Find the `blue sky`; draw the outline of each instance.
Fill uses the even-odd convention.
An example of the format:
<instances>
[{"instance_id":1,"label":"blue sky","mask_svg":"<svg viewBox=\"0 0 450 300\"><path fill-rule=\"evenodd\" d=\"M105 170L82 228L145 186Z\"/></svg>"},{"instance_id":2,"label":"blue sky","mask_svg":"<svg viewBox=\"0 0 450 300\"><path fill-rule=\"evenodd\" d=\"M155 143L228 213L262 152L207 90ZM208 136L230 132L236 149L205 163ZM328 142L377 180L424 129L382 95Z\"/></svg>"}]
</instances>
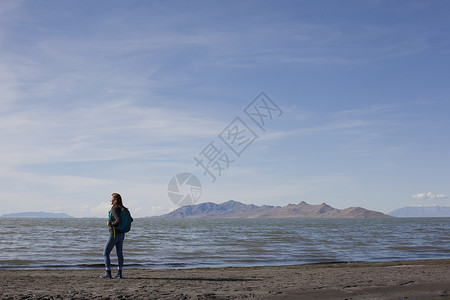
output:
<instances>
[{"instance_id":1,"label":"blue sky","mask_svg":"<svg viewBox=\"0 0 450 300\"><path fill-rule=\"evenodd\" d=\"M135 216L158 215L177 208L167 196L167 186L172 177L181 172L193 173L202 183L203 191L200 201L224 202L231 199L245 203L279 205L304 201L313 204L326 203L337 208L359 206L384 212L408 205L450 205L449 145L450 77L450 1L444 1L123 1L30 1L0 1L0 169L2 213L25 211L44 211L63 212L76 216L105 216L111 192L119 192ZM193 160L212 141L220 146L219 135L237 116L251 127L259 137L238 157L223 145L222 149L234 162L213 182ZM270 121L264 132L245 116L244 109L263 90L284 112Z\"/></svg>"}]
</instances>

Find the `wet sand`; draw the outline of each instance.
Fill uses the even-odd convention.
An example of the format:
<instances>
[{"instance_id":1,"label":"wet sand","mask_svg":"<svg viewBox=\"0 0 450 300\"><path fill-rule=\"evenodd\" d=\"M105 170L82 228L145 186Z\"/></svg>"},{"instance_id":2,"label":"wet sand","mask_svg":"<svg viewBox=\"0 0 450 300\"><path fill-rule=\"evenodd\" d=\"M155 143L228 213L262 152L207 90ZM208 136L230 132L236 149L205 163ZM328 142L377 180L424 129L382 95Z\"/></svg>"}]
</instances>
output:
<instances>
[{"instance_id":1,"label":"wet sand","mask_svg":"<svg viewBox=\"0 0 450 300\"><path fill-rule=\"evenodd\" d=\"M211 268L160 270L124 270L124 279L102 279L98 277L104 274L104 270L0 270L0 299L233 299L246 298L269 299L444 299L450 299L450 259L446 260L433 260L369 263L349 263L267 267Z\"/></svg>"}]
</instances>

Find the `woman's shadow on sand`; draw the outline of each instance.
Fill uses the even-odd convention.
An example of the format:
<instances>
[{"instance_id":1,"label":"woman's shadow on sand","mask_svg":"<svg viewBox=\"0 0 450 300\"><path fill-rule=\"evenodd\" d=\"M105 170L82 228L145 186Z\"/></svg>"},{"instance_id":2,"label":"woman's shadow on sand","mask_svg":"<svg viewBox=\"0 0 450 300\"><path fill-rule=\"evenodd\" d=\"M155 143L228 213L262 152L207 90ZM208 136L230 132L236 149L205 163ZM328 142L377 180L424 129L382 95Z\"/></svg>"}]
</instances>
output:
<instances>
[{"instance_id":1,"label":"woman's shadow on sand","mask_svg":"<svg viewBox=\"0 0 450 300\"><path fill-rule=\"evenodd\" d=\"M156 280L177 281L199 281L220 282L245 282L256 281L260 281L263 279L257 279L235 278L218 278L196 277L149 277L139 276L137 277L125 277L120 280L122 280L126 279L127 280Z\"/></svg>"}]
</instances>

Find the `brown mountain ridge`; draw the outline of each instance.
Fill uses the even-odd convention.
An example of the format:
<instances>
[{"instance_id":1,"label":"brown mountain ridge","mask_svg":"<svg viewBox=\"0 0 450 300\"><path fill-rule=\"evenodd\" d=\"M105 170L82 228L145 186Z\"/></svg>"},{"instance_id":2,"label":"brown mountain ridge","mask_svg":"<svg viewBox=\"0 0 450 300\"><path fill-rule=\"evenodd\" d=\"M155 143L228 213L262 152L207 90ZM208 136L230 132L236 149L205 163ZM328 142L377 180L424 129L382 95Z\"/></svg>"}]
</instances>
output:
<instances>
[{"instance_id":1,"label":"brown mountain ridge","mask_svg":"<svg viewBox=\"0 0 450 300\"><path fill-rule=\"evenodd\" d=\"M251 204L245 204L230 199L229 201L219 204L208 202L192 205L183 206L167 214L160 216L162 218L390 218L391 216L375 211L369 210L359 207L350 207L342 210L334 208L324 203L317 205L312 205L303 201L298 204L289 204L285 206L267 206L269 205L258 206Z\"/></svg>"}]
</instances>

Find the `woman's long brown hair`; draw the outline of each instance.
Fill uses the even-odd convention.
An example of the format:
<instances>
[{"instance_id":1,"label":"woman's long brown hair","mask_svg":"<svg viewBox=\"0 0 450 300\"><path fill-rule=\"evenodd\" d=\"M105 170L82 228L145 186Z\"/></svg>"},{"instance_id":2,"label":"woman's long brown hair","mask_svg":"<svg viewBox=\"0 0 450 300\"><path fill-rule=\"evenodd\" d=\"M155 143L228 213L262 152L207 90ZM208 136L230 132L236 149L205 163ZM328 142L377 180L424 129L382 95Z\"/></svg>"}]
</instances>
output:
<instances>
[{"instance_id":1,"label":"woman's long brown hair","mask_svg":"<svg viewBox=\"0 0 450 300\"><path fill-rule=\"evenodd\" d=\"M116 200L114 205L113 206L114 208L118 208L120 209L125 208L123 204L121 195L117 193L112 193L111 196Z\"/></svg>"}]
</instances>

